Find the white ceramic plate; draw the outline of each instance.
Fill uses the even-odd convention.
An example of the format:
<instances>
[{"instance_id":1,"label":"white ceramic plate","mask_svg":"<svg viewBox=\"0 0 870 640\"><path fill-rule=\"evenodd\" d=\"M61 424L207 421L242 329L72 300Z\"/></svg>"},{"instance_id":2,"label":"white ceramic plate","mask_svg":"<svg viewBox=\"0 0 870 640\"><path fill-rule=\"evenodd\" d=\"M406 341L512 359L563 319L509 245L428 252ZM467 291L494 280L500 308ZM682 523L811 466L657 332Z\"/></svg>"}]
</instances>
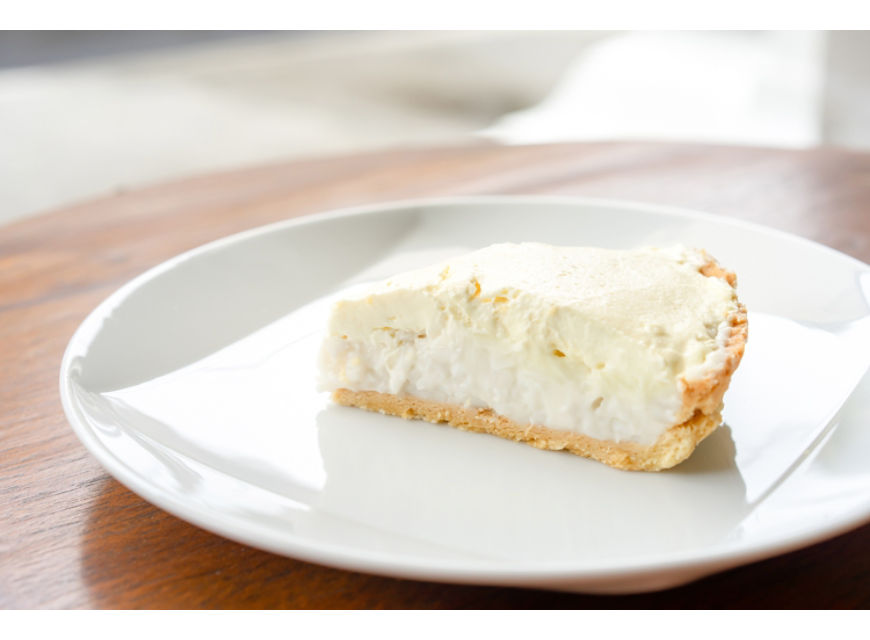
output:
<instances>
[{"instance_id":1,"label":"white ceramic plate","mask_svg":"<svg viewBox=\"0 0 870 640\"><path fill-rule=\"evenodd\" d=\"M512 197L408 202L314 216L249 231L186 253L136 278L100 305L79 328L67 349L60 374L63 405L76 434L112 475L150 502L208 530L256 547L326 565L409 578L598 592L634 592L677 585L723 569L797 548L855 527L870 518L870 374L870 267L834 251L786 234L714 216L647 205L575 199ZM499 241L529 241L622 248L679 243L702 246L739 274L739 293L749 310L750 337L745 357L726 397L725 425L706 440L686 463L661 474L621 472L572 455L549 452L488 436L334 406L315 387L315 358L330 300L344 288Z\"/></svg>"}]
</instances>

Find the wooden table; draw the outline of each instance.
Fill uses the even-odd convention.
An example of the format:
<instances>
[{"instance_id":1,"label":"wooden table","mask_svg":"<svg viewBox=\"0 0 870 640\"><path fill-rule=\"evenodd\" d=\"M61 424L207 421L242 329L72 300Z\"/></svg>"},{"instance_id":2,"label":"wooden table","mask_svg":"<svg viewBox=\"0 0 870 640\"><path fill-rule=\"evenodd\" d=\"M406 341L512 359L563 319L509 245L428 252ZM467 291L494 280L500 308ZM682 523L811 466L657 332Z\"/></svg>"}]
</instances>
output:
<instances>
[{"instance_id":1,"label":"wooden table","mask_svg":"<svg viewBox=\"0 0 870 640\"><path fill-rule=\"evenodd\" d=\"M535 608L870 607L870 525L813 547L728 572L667 592L621 597L586 596L517 589L445 585L384 578L326 568L258 551L207 533L150 505L109 477L77 441L62 412L56 387L62 350L85 315L117 287L140 272L184 250L240 230L278 220L342 206L415 197L472 194L576 194L680 205L761 223L809 237L870 263L870 155L831 149L796 151L654 143L605 143L504 148L488 147L396 151L284 164L203 177L107 197L0 228L0 606L7 608L77 607L94 608L285 607L343 608L372 607Z\"/></svg>"}]
</instances>

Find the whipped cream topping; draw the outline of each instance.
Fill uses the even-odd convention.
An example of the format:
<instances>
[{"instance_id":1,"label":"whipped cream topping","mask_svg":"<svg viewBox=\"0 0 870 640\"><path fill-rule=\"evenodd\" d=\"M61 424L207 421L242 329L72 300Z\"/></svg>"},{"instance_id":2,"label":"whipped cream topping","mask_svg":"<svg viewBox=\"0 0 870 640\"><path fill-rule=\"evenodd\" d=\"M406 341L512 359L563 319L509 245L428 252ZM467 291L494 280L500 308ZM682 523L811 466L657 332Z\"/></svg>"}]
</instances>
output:
<instances>
[{"instance_id":1,"label":"whipped cream topping","mask_svg":"<svg viewBox=\"0 0 870 640\"><path fill-rule=\"evenodd\" d=\"M463 405L490 408L518 423L538 424L604 439L652 444L679 416L685 383L711 374L723 366L731 319L739 307L734 290L725 280L700 274L699 270L710 258L702 251L679 247L623 251L526 243L495 245L440 264L406 273L355 291L335 305L321 355L321 388L377 391Z\"/></svg>"}]
</instances>

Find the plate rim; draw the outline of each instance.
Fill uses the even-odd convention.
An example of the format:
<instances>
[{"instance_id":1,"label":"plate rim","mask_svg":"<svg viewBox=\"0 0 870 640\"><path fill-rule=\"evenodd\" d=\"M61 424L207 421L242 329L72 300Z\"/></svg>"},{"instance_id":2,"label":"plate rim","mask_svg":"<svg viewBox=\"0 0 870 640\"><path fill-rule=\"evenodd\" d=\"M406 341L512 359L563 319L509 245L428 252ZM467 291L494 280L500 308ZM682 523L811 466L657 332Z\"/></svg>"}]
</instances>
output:
<instances>
[{"instance_id":1,"label":"plate rim","mask_svg":"<svg viewBox=\"0 0 870 640\"><path fill-rule=\"evenodd\" d=\"M352 546L321 542L289 532L278 540L271 530L245 525L244 520L182 501L127 467L122 459L101 443L75 400L70 371L76 352L91 341L106 314L135 289L186 260L262 235L337 219L426 207L448 208L481 205L550 205L610 208L714 222L797 243L870 272L870 264L808 238L749 221L683 207L630 200L574 196L530 195L486 195L417 198L371 203L311 213L250 228L211 241L178 254L151 267L125 282L97 305L81 322L65 348L59 373L60 399L64 413L79 441L114 479L153 505L189 523L236 542L281 555L336 568L404 578L486 584L522 584L571 581L584 583L661 573L686 572L697 577L793 551L840 535L870 522L870 500L825 521L822 525L787 535L772 536L750 545L732 542L703 553L704 547L692 551L649 554L599 563L570 564L551 562L524 562L506 566L485 562L446 560L357 549Z\"/></svg>"}]
</instances>

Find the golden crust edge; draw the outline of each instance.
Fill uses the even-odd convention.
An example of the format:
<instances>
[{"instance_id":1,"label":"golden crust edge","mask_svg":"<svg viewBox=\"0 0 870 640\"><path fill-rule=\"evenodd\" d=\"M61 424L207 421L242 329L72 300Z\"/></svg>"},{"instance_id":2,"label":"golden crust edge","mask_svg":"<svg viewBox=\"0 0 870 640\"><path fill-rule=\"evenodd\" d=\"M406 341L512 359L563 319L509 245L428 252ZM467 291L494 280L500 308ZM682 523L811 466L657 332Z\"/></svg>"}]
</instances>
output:
<instances>
[{"instance_id":1,"label":"golden crust edge","mask_svg":"<svg viewBox=\"0 0 870 640\"><path fill-rule=\"evenodd\" d=\"M689 457L699 443L719 426L721 419L721 407L710 413L696 412L689 420L669 428L651 445L601 440L584 435L537 425L522 425L490 410L429 401L412 396L401 396L373 391L352 391L341 387L332 394L336 403L409 419L420 419L435 423L445 423L463 430L485 433L528 444L542 449L562 450L601 462L618 470L657 471L673 467Z\"/></svg>"},{"instance_id":2,"label":"golden crust edge","mask_svg":"<svg viewBox=\"0 0 870 640\"><path fill-rule=\"evenodd\" d=\"M748 324L745 306L737 300L737 309L730 319L731 329L728 342L725 344L726 358L722 367L697 380L687 381L683 379L683 404L677 416L677 421L685 421L698 412L708 414L721 409L724 395L730 384L731 378L742 359L748 337ZM735 291L737 280L735 273L724 268L708 254L704 252L707 262L698 269L703 276L716 277L725 280Z\"/></svg>"}]
</instances>

